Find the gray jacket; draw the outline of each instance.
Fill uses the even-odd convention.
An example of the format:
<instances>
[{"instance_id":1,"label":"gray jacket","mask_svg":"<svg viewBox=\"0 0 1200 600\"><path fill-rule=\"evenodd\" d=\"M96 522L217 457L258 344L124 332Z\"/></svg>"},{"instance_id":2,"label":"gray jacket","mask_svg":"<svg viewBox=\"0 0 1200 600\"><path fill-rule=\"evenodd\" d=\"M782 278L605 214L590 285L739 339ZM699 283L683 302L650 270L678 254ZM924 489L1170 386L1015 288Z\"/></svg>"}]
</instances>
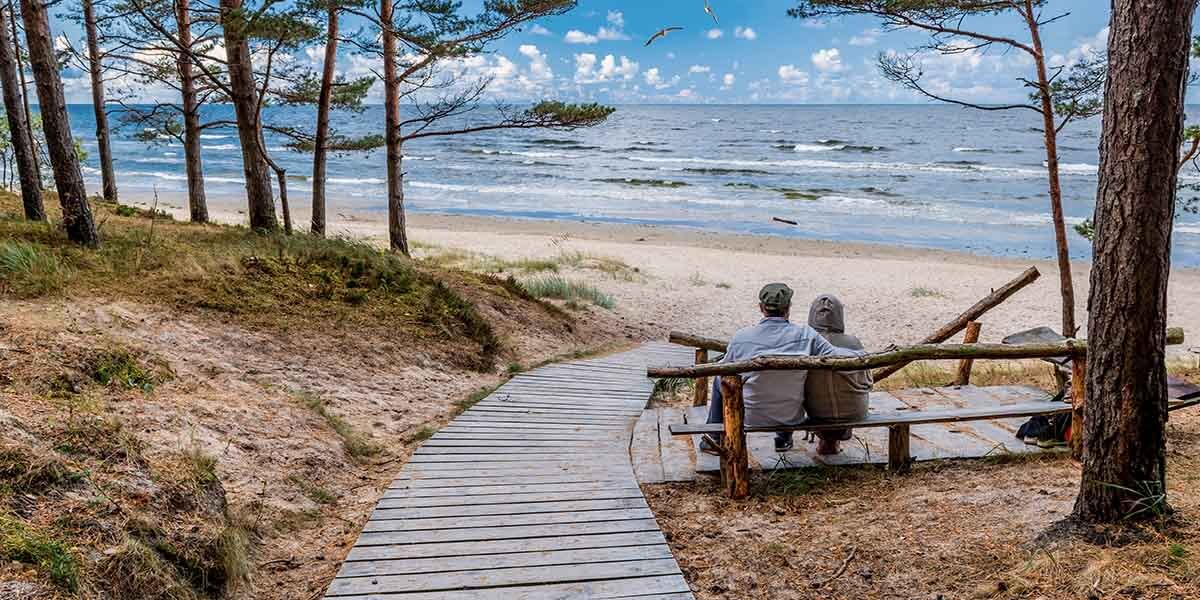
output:
<instances>
[{"instance_id":1,"label":"gray jacket","mask_svg":"<svg viewBox=\"0 0 1200 600\"><path fill-rule=\"evenodd\" d=\"M835 421L861 419L867 415L869 396L873 383L871 371L810 371L805 384L805 407L810 418ZM810 306L808 324L834 346L854 354L864 354L863 346L857 337L845 333L844 308L840 301L832 295L820 295Z\"/></svg>"},{"instance_id":2,"label":"gray jacket","mask_svg":"<svg viewBox=\"0 0 1200 600\"><path fill-rule=\"evenodd\" d=\"M744 374L743 396L747 425L756 426L785 425L797 424L805 420L805 382L808 371L767 371ZM811 356L848 354L827 341L811 327L794 324L783 318L769 316L756 325L739 330L733 337L721 362L742 361L765 355L784 355Z\"/></svg>"}]
</instances>

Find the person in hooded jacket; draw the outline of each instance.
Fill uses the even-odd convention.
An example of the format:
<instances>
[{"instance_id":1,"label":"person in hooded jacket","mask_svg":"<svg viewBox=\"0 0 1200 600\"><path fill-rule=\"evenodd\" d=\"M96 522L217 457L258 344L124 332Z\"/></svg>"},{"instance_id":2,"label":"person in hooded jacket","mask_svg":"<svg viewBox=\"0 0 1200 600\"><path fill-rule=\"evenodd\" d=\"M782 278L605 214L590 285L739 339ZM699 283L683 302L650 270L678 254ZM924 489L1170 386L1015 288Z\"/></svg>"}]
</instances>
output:
<instances>
[{"instance_id":1,"label":"person in hooded jacket","mask_svg":"<svg viewBox=\"0 0 1200 600\"><path fill-rule=\"evenodd\" d=\"M832 422L861 420L867 416L870 390L874 384L870 370L846 371L814 370L809 372L805 382L804 407L809 419ZM858 338L845 332L844 306L834 295L824 294L815 299L810 306L807 324L832 345L842 350L857 354L864 354L864 347ZM840 451L839 442L851 439L852 429L845 429L818 431L818 453L824 455L836 454Z\"/></svg>"}]
</instances>

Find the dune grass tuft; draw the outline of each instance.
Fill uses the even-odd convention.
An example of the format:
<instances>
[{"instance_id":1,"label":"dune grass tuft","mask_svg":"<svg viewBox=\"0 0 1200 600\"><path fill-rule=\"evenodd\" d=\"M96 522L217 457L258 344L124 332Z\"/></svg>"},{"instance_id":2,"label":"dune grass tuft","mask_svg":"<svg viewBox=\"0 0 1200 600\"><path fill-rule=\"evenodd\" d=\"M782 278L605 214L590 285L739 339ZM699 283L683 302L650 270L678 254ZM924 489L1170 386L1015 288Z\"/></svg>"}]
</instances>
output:
<instances>
[{"instance_id":1,"label":"dune grass tuft","mask_svg":"<svg viewBox=\"0 0 1200 600\"><path fill-rule=\"evenodd\" d=\"M558 276L543 276L523 282L525 289L533 296L539 298L550 298L568 301L584 301L606 309L611 309L615 307L615 300L609 295L605 294L592 285L582 282L571 280Z\"/></svg>"},{"instance_id":2,"label":"dune grass tuft","mask_svg":"<svg viewBox=\"0 0 1200 600\"><path fill-rule=\"evenodd\" d=\"M321 396L308 392L297 392L293 394L300 403L320 416L342 439L344 449L349 457L360 460L377 455L382 452L382 447L372 441L369 436L356 430L343 418L330 412L326 402Z\"/></svg>"},{"instance_id":3,"label":"dune grass tuft","mask_svg":"<svg viewBox=\"0 0 1200 600\"><path fill-rule=\"evenodd\" d=\"M50 249L41 244L18 241L6 241L0 244L0 286L19 296L26 297L43 295L57 291L65 285L70 271Z\"/></svg>"},{"instance_id":4,"label":"dune grass tuft","mask_svg":"<svg viewBox=\"0 0 1200 600\"><path fill-rule=\"evenodd\" d=\"M64 591L72 593L78 589L79 579L79 561L66 541L35 529L16 516L0 512L0 556L7 560L28 564L33 566L46 575L55 586Z\"/></svg>"}]
</instances>

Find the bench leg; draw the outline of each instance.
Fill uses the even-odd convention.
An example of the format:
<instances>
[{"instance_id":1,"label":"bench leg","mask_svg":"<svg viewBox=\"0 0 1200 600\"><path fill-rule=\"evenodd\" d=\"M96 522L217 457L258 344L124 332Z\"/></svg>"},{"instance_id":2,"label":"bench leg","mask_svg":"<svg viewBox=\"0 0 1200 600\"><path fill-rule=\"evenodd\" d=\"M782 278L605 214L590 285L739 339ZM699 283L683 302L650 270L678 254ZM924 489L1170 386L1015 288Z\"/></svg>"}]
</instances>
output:
<instances>
[{"instance_id":1,"label":"bench leg","mask_svg":"<svg viewBox=\"0 0 1200 600\"><path fill-rule=\"evenodd\" d=\"M1077 357L1072 360L1071 391L1072 416L1071 427L1071 446L1072 456L1076 459L1082 459L1084 428L1084 408L1086 400L1086 357Z\"/></svg>"},{"instance_id":2,"label":"bench leg","mask_svg":"<svg viewBox=\"0 0 1200 600\"><path fill-rule=\"evenodd\" d=\"M722 392L724 427L725 432L723 442L725 450L721 460L721 468L722 478L730 498L741 499L748 495L748 457L744 426L743 393L741 376L723 376L721 380Z\"/></svg>"},{"instance_id":3,"label":"bench leg","mask_svg":"<svg viewBox=\"0 0 1200 600\"><path fill-rule=\"evenodd\" d=\"M693 380L695 385L694 392L693 406L705 406L708 402L708 395L709 379L706 377ZM707 364L708 360L708 351L703 349L697 349L695 353L695 365Z\"/></svg>"},{"instance_id":4,"label":"bench leg","mask_svg":"<svg viewBox=\"0 0 1200 600\"><path fill-rule=\"evenodd\" d=\"M894 425L889 427L889 443L888 466L889 470L898 472L908 470L911 462L910 449L910 429L908 425Z\"/></svg>"}]
</instances>

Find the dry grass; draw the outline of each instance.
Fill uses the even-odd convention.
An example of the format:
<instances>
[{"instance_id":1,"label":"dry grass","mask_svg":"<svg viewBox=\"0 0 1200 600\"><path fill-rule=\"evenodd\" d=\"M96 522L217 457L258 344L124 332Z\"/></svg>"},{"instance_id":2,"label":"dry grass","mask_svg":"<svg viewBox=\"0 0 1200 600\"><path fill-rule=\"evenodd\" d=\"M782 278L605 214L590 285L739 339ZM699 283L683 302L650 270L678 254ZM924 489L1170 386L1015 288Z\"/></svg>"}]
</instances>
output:
<instances>
[{"instance_id":1,"label":"dry grass","mask_svg":"<svg viewBox=\"0 0 1200 600\"><path fill-rule=\"evenodd\" d=\"M1056 389L1053 369L1050 364L1040 361L1031 360L1027 361L975 361L972 371L971 384L981 386L1010 385L1027 385L1050 392ZM951 385L956 378L957 370L957 362L919 362L910 364L888 378L876 383L876 388L884 391L922 387L938 387Z\"/></svg>"}]
</instances>

